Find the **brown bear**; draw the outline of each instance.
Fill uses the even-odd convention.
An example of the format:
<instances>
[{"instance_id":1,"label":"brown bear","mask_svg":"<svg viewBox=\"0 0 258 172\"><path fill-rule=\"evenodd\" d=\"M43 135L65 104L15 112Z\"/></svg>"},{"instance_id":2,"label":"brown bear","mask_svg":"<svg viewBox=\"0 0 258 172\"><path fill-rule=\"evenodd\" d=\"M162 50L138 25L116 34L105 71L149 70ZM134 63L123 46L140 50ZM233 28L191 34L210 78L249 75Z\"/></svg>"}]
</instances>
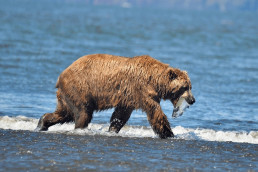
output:
<instances>
[{"instance_id":1,"label":"brown bear","mask_svg":"<svg viewBox=\"0 0 258 172\"><path fill-rule=\"evenodd\" d=\"M177 110L173 109L175 114L178 109L178 105L179 99L183 97L188 104L193 104L195 100L191 92L191 82L186 72L172 67L146 55L130 58L105 54L95 54L81 57L73 63L61 73L56 84L57 92L57 107L54 113L46 113L40 119L36 130L45 131L51 126L58 123L63 123L73 121L75 122L75 128L86 128L91 121L92 117L94 111L99 111L111 108L115 108L110 120L110 125L109 130L118 133L128 120L133 110L140 109L147 113L148 120L155 133L161 138L173 137L174 135L171 129L167 118L162 111L160 104L161 99L170 100Z\"/></svg>"}]
</instances>

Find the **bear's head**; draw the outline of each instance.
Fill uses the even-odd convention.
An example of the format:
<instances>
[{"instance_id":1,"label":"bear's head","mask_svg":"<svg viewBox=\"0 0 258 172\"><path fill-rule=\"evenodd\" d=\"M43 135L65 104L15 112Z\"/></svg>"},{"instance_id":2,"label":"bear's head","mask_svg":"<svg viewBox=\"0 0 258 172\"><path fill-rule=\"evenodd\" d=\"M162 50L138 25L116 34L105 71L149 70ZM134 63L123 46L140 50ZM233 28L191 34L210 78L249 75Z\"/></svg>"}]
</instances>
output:
<instances>
[{"instance_id":1,"label":"bear's head","mask_svg":"<svg viewBox=\"0 0 258 172\"><path fill-rule=\"evenodd\" d=\"M166 93L164 97L164 99L169 99L172 103L174 107L173 113L172 116L175 117L181 116L186 108L193 104L195 101L195 99L191 91L192 87L190 79L186 71L182 71L178 69L174 68L168 68L168 70L166 72L166 79L168 82L168 84L166 84Z\"/></svg>"}]
</instances>

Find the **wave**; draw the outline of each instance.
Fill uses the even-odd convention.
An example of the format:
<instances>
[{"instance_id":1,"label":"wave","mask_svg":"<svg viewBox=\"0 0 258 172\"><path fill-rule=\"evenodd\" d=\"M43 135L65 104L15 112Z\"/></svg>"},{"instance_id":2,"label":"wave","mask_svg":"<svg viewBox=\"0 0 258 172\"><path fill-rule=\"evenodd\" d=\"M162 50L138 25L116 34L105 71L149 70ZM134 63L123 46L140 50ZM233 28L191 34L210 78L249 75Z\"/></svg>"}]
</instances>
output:
<instances>
[{"instance_id":1,"label":"wave","mask_svg":"<svg viewBox=\"0 0 258 172\"><path fill-rule=\"evenodd\" d=\"M252 131L248 132L242 131L216 131L212 129L205 129L199 128L195 129L191 128L185 128L181 126L177 126L172 129L176 137L176 139L193 140L215 141L222 142L232 142L245 143L258 144L258 131ZM70 135L99 135L112 136L131 137L146 138L144 137L151 138L159 138L153 131L151 127L141 126L132 126L128 125L124 126L118 134L110 132L108 132L109 124L96 124L92 123L85 129L74 129L74 123L67 123L63 124L58 124L50 127L47 133L64 133ZM38 119L34 118L30 118L23 116L12 117L6 116L0 116L0 129L21 130L26 130L33 131L37 127Z\"/></svg>"}]
</instances>

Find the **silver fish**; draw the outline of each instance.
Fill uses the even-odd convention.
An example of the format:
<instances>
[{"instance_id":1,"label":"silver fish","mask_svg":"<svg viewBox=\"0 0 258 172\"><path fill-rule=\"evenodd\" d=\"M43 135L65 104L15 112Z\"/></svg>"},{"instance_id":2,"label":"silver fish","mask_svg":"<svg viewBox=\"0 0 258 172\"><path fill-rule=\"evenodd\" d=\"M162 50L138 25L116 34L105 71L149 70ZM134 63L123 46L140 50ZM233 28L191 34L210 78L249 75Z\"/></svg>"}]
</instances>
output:
<instances>
[{"instance_id":1,"label":"silver fish","mask_svg":"<svg viewBox=\"0 0 258 172\"><path fill-rule=\"evenodd\" d=\"M182 98L182 96L177 103L173 111L172 117L175 118L176 118L182 115L185 109L189 107L190 106L185 99L186 98Z\"/></svg>"}]
</instances>

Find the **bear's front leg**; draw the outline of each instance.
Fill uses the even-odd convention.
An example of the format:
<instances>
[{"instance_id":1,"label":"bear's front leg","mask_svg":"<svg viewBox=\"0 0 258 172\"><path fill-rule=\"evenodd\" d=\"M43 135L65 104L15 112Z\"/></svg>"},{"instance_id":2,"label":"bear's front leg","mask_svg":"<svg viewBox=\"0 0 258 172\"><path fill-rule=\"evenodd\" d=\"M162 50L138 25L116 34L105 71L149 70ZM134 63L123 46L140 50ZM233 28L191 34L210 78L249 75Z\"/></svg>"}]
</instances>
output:
<instances>
[{"instance_id":1,"label":"bear's front leg","mask_svg":"<svg viewBox=\"0 0 258 172\"><path fill-rule=\"evenodd\" d=\"M149 121L152 127L152 128L156 134L158 134L160 138L165 139L169 137L174 137L174 135L170 127L170 125L168 121L166 116L165 116L161 110L157 109L152 113L148 114Z\"/></svg>"},{"instance_id":2,"label":"bear's front leg","mask_svg":"<svg viewBox=\"0 0 258 172\"><path fill-rule=\"evenodd\" d=\"M147 112L148 120L151 126L155 133L159 135L160 138L165 139L169 137L174 137L174 135L170 127L170 125L165 114L162 111L160 105L156 104L156 105L151 104L153 105L148 106L150 107L145 111Z\"/></svg>"},{"instance_id":3,"label":"bear's front leg","mask_svg":"<svg viewBox=\"0 0 258 172\"><path fill-rule=\"evenodd\" d=\"M110 124L109 131L113 131L117 133L120 131L120 130L126 123L130 117L131 114L133 110L132 108L121 107L119 106L115 108L115 111L114 111L110 120Z\"/></svg>"}]
</instances>

